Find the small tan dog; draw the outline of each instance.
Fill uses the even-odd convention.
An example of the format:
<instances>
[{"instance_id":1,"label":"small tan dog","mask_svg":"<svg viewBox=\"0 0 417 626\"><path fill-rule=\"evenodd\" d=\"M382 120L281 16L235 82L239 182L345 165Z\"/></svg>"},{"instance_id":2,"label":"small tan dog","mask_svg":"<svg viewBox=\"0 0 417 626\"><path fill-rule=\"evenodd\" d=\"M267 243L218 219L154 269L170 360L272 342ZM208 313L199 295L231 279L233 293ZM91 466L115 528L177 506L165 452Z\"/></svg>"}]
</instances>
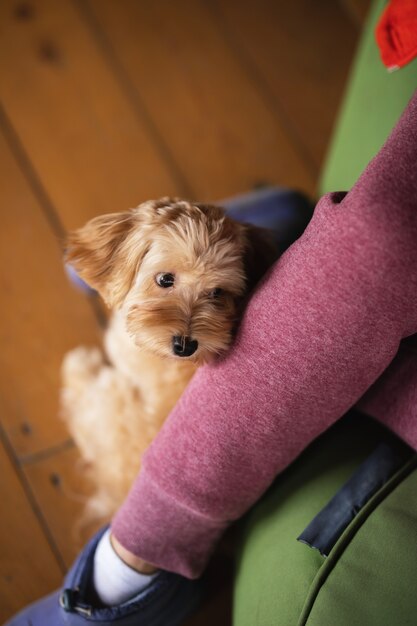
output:
<instances>
[{"instance_id":1,"label":"small tan dog","mask_svg":"<svg viewBox=\"0 0 417 626\"><path fill-rule=\"evenodd\" d=\"M198 366L210 361L230 346L245 294L278 256L275 246L269 241L267 233L255 227L238 223L226 216L221 208L175 199L164 198L157 201L149 201L127 212L104 215L93 219L68 237L67 260L82 278L101 295L113 312L104 340L106 356L97 348L76 348L65 357L63 369L62 413L84 461L95 490L87 505L86 519L108 519L122 502L139 469L141 456L157 433Z\"/></svg>"}]
</instances>

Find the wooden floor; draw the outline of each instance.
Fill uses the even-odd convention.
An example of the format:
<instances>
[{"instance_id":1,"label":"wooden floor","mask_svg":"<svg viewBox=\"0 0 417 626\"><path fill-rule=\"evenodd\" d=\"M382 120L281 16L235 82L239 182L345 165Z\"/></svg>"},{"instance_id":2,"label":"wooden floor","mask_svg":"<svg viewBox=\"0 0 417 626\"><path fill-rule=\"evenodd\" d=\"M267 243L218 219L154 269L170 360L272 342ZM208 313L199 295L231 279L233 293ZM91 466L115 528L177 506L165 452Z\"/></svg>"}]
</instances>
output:
<instances>
[{"instance_id":1,"label":"wooden floor","mask_svg":"<svg viewBox=\"0 0 417 626\"><path fill-rule=\"evenodd\" d=\"M56 587L78 549L73 529L87 489L77 468L77 454L58 415L59 369L64 353L74 346L99 342L97 308L67 282L62 266L60 241L66 232L97 214L129 208L148 198L171 194L211 201L250 189L261 183L283 184L313 193L364 16L367 1L303 0L175 0L3 0L0 4L0 286L0 477L2 500L0 515L0 623L27 603ZM229 598L226 584L192 621L193 626L230 624Z\"/></svg>"}]
</instances>

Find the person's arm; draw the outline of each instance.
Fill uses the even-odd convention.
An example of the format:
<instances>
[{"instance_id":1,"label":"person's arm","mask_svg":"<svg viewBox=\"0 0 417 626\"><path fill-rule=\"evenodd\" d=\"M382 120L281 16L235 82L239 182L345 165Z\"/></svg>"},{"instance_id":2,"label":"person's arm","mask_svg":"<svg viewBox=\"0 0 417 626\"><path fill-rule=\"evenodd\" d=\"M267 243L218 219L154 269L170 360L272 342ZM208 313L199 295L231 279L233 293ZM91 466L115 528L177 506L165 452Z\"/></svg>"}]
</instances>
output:
<instances>
[{"instance_id":1,"label":"person's arm","mask_svg":"<svg viewBox=\"0 0 417 626\"><path fill-rule=\"evenodd\" d=\"M389 140L348 194L330 194L322 198L304 235L278 261L249 302L234 347L223 361L199 370L145 456L142 469L128 497L112 522L112 534L119 548L153 565L191 577L199 576L221 533L256 501L277 475L316 437L356 403L394 358L401 339L417 331L417 99L416 94Z\"/></svg>"},{"instance_id":2,"label":"person's arm","mask_svg":"<svg viewBox=\"0 0 417 626\"><path fill-rule=\"evenodd\" d=\"M114 550L120 559L130 567L138 571L143 574L147 575L151 575L157 572L159 568L145 561L141 558L128 550L120 543L113 534L111 537L111 544Z\"/></svg>"}]
</instances>

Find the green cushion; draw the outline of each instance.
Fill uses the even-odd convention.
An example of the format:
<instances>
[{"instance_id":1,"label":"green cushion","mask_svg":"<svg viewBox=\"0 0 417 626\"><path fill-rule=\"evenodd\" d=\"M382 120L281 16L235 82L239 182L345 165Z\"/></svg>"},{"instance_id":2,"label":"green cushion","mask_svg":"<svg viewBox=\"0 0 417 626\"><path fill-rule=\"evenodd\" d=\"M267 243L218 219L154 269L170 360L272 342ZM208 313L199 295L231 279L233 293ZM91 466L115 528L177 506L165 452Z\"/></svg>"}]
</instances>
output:
<instances>
[{"instance_id":1,"label":"green cushion","mask_svg":"<svg viewBox=\"0 0 417 626\"><path fill-rule=\"evenodd\" d=\"M346 418L331 429L309 448L274 484L267 494L246 517L241 523L241 547L237 561L234 601L234 626L293 626L310 622L300 621L315 594L317 582L329 566L335 547L327 559L308 546L297 541L297 537L347 480L358 466L375 448L381 441L393 439L393 435L365 416ZM310 623L333 626L343 626L341 621L325 621L319 612L318 620ZM326 598L323 603L325 613L329 612L329 603ZM334 611L340 610L336 600ZM314 601L314 611L319 611ZM414 607L417 613L417 599Z\"/></svg>"},{"instance_id":2,"label":"green cushion","mask_svg":"<svg viewBox=\"0 0 417 626\"><path fill-rule=\"evenodd\" d=\"M417 575L417 501L416 497L417 483L416 457L397 475L380 496L381 502L369 502L371 512L364 510L355 521L352 525L351 533L347 532L335 547L324 567L313 583L310 596L298 624L312 626L403 626L415 624L417 617L417 597L415 586Z\"/></svg>"},{"instance_id":3,"label":"green cushion","mask_svg":"<svg viewBox=\"0 0 417 626\"><path fill-rule=\"evenodd\" d=\"M373 4L358 50L339 117L327 157L320 184L320 194L330 191L350 189L372 157L377 153L392 129L417 85L417 59L399 71L389 73L381 61L374 35L375 26L385 4L384 0L376 0Z\"/></svg>"}]
</instances>

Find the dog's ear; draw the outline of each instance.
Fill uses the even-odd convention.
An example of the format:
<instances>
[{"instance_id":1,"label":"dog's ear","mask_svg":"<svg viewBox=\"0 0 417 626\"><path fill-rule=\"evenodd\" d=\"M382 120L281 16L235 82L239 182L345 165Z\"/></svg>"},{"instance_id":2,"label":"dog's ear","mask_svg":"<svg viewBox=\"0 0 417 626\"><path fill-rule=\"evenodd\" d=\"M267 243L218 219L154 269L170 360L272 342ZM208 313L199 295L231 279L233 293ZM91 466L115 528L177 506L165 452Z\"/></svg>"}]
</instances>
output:
<instances>
[{"instance_id":1,"label":"dog's ear","mask_svg":"<svg viewBox=\"0 0 417 626\"><path fill-rule=\"evenodd\" d=\"M140 220L135 210L121 213L106 214L92 219L83 227L75 231L68 236L65 249L66 261L74 268L81 278L93 288L98 291L108 306L113 307L120 305L129 290L141 260L146 253L146 238L141 235L137 228Z\"/></svg>"},{"instance_id":2,"label":"dog's ear","mask_svg":"<svg viewBox=\"0 0 417 626\"><path fill-rule=\"evenodd\" d=\"M281 253L269 230L249 224L243 224L246 241L246 245L244 261L245 271L247 279L247 290L251 291L267 271L279 257Z\"/></svg>"},{"instance_id":3,"label":"dog's ear","mask_svg":"<svg viewBox=\"0 0 417 626\"><path fill-rule=\"evenodd\" d=\"M134 209L125 212L108 214L94 218L83 227L75 231L68 236L65 247L65 258L83 280L100 294L108 306L114 308L122 303L130 288L141 262L149 248L151 233L159 226L170 219L178 210L179 199L166 197L158 200L151 200L143 203Z\"/></svg>"}]
</instances>

